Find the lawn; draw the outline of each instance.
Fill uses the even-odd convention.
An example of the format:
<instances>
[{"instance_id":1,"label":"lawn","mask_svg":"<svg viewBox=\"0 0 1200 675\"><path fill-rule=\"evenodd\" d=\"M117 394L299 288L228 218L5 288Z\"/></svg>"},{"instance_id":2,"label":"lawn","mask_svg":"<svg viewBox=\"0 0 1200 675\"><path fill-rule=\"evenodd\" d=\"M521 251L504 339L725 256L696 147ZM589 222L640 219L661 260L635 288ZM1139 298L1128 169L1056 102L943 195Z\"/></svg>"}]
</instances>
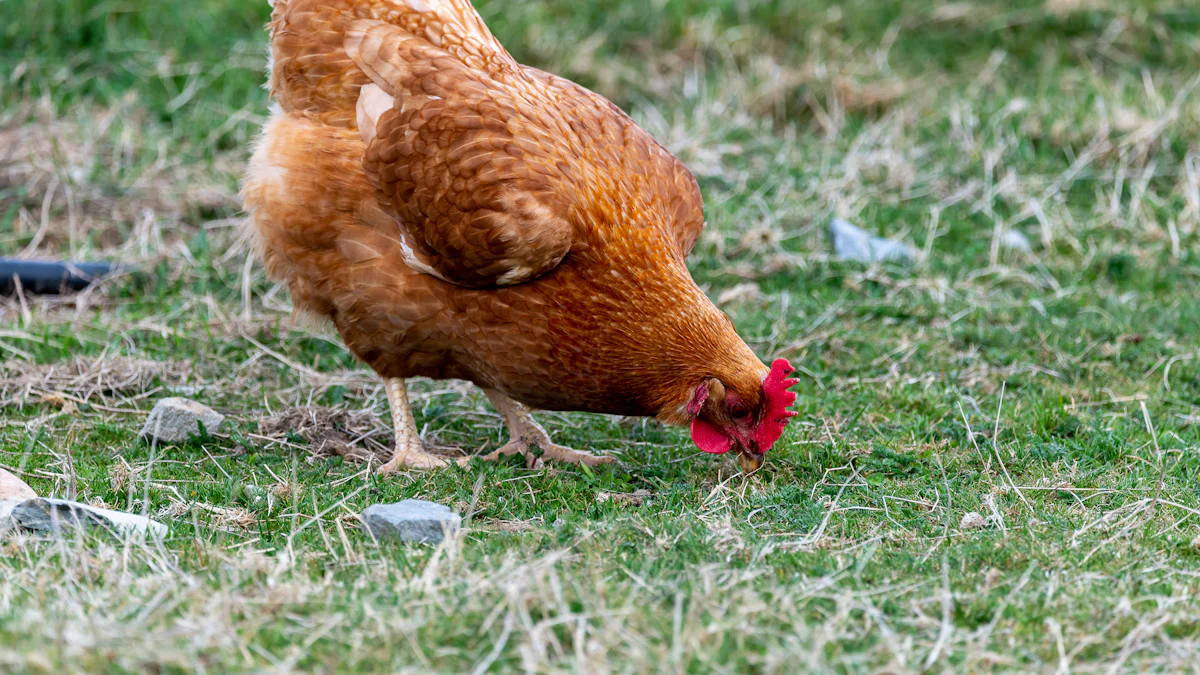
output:
<instances>
[{"instance_id":1,"label":"lawn","mask_svg":"<svg viewBox=\"0 0 1200 675\"><path fill-rule=\"evenodd\" d=\"M166 541L14 536L0 542L0 672L648 672L1171 671L1194 669L1200 634L1200 10L1191 0L707 0L486 0L480 13L519 60L568 76L614 99L694 170L706 198L708 229L690 260L694 276L764 360L784 355L801 368L797 417L758 474L742 476L734 459L702 455L682 431L647 421L578 414L539 414L558 442L617 455L617 465L529 470L518 460L378 479L370 470L392 439L382 385L344 349L338 336L292 326L287 292L267 280L239 236L238 178L268 106L264 84L267 2L252 0L0 2L0 254L126 261L138 270L71 297L0 297L0 464L43 493L149 515L171 526ZM414 408L427 443L482 452L497 448L506 431L479 391L461 382L413 382ZM367 505L412 497L449 504L467 519L464 537L440 547L374 542L356 517ZM224 411L226 427L180 446L150 447L136 435L155 400L179 394ZM835 215L918 251L915 263L868 265L837 260L827 230Z\"/></svg>"}]
</instances>

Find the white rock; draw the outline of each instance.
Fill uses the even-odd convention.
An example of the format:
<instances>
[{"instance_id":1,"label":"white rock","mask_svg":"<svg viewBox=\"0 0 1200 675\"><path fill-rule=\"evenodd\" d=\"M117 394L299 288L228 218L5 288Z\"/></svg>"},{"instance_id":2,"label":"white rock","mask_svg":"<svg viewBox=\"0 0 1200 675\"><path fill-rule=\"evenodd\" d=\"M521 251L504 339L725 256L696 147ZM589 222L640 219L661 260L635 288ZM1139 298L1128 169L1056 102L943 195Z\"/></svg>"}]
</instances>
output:
<instances>
[{"instance_id":1,"label":"white rock","mask_svg":"<svg viewBox=\"0 0 1200 675\"><path fill-rule=\"evenodd\" d=\"M36 492L23 481L15 475L4 469L0 468L0 501L9 500L14 500L21 501L38 497Z\"/></svg>"},{"instance_id":2,"label":"white rock","mask_svg":"<svg viewBox=\"0 0 1200 675\"><path fill-rule=\"evenodd\" d=\"M374 504L363 511L363 519L373 535L378 539L395 538L408 542L429 543L440 543L447 535L454 536L461 527L461 517L446 506L423 500L409 499L397 503L389 504Z\"/></svg>"},{"instance_id":3,"label":"white rock","mask_svg":"<svg viewBox=\"0 0 1200 675\"><path fill-rule=\"evenodd\" d=\"M142 516L90 506L76 502L50 498L35 498L16 503L9 516L15 525L24 530L40 532L56 532L65 527L85 526L105 530L119 535L129 533L162 537L168 533L167 526Z\"/></svg>"},{"instance_id":4,"label":"white rock","mask_svg":"<svg viewBox=\"0 0 1200 675\"><path fill-rule=\"evenodd\" d=\"M843 219L835 218L830 222L830 232L833 238L835 251L841 259L867 263L881 262L887 260L902 262L912 262L916 256L912 248L901 242L877 237Z\"/></svg>"},{"instance_id":5,"label":"white rock","mask_svg":"<svg viewBox=\"0 0 1200 675\"><path fill-rule=\"evenodd\" d=\"M199 424L202 424L207 432L216 432L224 420L224 416L212 409L197 402L183 398L165 398L156 403L140 433L143 438L163 443L174 443L184 441L193 435L199 434Z\"/></svg>"},{"instance_id":6,"label":"white rock","mask_svg":"<svg viewBox=\"0 0 1200 675\"><path fill-rule=\"evenodd\" d=\"M1005 230L1000 237L1000 245L1004 248L1010 250L1024 253L1028 253L1032 251L1032 247L1028 238L1022 232L1015 230Z\"/></svg>"},{"instance_id":7,"label":"white rock","mask_svg":"<svg viewBox=\"0 0 1200 675\"><path fill-rule=\"evenodd\" d=\"M8 532L16 527L16 523L11 516L12 512L17 505L22 502L19 500L2 500L0 503L0 537L5 536Z\"/></svg>"},{"instance_id":8,"label":"white rock","mask_svg":"<svg viewBox=\"0 0 1200 675\"><path fill-rule=\"evenodd\" d=\"M971 530L984 529L988 527L989 523L988 519L977 512L974 511L965 513L960 523L960 529L967 530Z\"/></svg>"}]
</instances>

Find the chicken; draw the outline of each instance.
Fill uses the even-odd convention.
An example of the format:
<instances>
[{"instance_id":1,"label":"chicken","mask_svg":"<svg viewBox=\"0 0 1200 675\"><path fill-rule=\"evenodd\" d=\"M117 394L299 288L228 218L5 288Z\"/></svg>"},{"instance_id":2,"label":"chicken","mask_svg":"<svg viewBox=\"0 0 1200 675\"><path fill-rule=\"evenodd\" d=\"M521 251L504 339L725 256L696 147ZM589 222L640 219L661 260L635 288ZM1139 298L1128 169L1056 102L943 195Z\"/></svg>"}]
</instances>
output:
<instances>
[{"instance_id":1,"label":"chicken","mask_svg":"<svg viewBox=\"0 0 1200 675\"><path fill-rule=\"evenodd\" d=\"M796 396L786 359L766 367L694 282L684 262L704 227L702 196L691 173L616 106L580 85L516 62L489 31L468 0L276 0L272 17L270 85L275 105L250 162L242 195L268 275L287 284L297 313L332 322L351 352L382 376L397 433L394 456L380 471L444 466L448 461L425 451L408 404L406 378L465 379L481 387L508 427L511 441L487 458L520 453L533 463L535 445L546 459L594 464L612 459L558 446L530 414L531 408L654 417L668 424L689 425L695 445L707 453L738 451L743 470L754 470L782 433Z\"/></svg>"}]
</instances>

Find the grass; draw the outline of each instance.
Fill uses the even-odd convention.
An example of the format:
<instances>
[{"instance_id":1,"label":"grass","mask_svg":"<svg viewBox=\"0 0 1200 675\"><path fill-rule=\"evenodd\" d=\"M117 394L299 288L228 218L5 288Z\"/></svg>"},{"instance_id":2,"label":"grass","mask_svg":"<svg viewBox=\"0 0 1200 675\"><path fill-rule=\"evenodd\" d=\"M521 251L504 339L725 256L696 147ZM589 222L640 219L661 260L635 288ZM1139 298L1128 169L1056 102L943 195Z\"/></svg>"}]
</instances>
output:
<instances>
[{"instance_id":1,"label":"grass","mask_svg":"<svg viewBox=\"0 0 1200 675\"><path fill-rule=\"evenodd\" d=\"M3 4L8 21L0 29L0 253L127 260L140 270L73 298L0 298L0 463L44 493L150 514L172 526L165 543L12 537L0 543L0 669L13 672L435 671L644 672L1173 671L1191 668L1200 637L1200 426L1200 145L1200 11L1188 2L1077 0L936 3L928 0L580 2L489 0L480 11L517 57L595 87L627 109L696 171L707 201L709 228L692 259L693 272L764 358L785 354L804 369L796 419L759 474L742 477L731 459L700 456L680 429L582 414L541 414L557 441L619 455L617 467L526 471L518 461L379 481L361 460L390 442L383 390L332 336L291 329L285 292L266 281L237 237L239 174L264 113L265 2L124 3L54 0ZM505 432L479 392L456 382L416 382L414 399L427 442L471 449L495 448ZM408 496L452 504L469 519L465 538L441 549L375 543L356 524L362 507ZM180 446L149 448L135 436L153 401L176 392L222 409L232 422L219 432ZM915 266L865 266L835 260L824 228L834 214L922 251ZM343 429L278 430L267 419L297 406L337 414ZM1029 253L1002 246L1010 230L1030 239Z\"/></svg>"}]
</instances>

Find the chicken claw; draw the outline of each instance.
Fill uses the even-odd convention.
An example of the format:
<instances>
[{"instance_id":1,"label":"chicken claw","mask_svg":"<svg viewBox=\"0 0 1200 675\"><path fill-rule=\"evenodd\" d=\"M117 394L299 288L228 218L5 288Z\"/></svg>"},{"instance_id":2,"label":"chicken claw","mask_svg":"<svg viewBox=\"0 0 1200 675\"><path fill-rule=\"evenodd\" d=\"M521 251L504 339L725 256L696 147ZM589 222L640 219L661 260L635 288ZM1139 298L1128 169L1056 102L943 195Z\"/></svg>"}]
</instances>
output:
<instances>
[{"instance_id":1,"label":"chicken claw","mask_svg":"<svg viewBox=\"0 0 1200 675\"><path fill-rule=\"evenodd\" d=\"M445 459L428 453L424 448L412 414L408 399L404 380L400 378L385 378L385 386L393 418L395 433L395 450L391 460L377 469L377 475L388 475L407 469L426 470L445 467L453 463L463 466L467 466L468 458Z\"/></svg>"},{"instance_id":2,"label":"chicken claw","mask_svg":"<svg viewBox=\"0 0 1200 675\"><path fill-rule=\"evenodd\" d=\"M395 453L392 460L380 466L376 471L376 475L384 476L406 470L426 470L447 467L452 463L461 466L467 466L469 461L466 457L446 459L435 456L423 450L419 452Z\"/></svg>"},{"instance_id":3,"label":"chicken claw","mask_svg":"<svg viewBox=\"0 0 1200 675\"><path fill-rule=\"evenodd\" d=\"M593 466L613 462L616 458L580 451L553 443L544 428L533 418L529 408L496 390L484 389L486 396L502 417L510 433L510 442L481 458L488 461L494 461L503 456L521 454L525 457L527 468L540 468L545 460ZM530 451L533 446L540 448L542 452L541 458Z\"/></svg>"}]
</instances>

